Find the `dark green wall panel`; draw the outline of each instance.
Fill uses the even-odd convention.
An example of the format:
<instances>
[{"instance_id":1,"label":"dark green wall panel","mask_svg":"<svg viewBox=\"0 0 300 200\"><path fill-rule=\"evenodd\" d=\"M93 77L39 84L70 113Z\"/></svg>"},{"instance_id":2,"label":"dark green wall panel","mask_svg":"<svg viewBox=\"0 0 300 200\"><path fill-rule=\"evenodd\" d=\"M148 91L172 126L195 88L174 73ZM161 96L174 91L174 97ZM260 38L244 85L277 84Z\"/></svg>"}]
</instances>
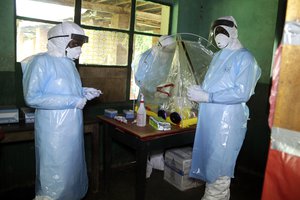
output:
<instances>
[{"instance_id":1,"label":"dark green wall panel","mask_svg":"<svg viewBox=\"0 0 300 200\"><path fill-rule=\"evenodd\" d=\"M277 14L278 0L254 0L250 1L242 0L212 0L208 1L200 0L190 0L188 1L180 0L179 17L178 32L190 32L198 34L203 37L208 38L209 30L212 21L219 17L232 15L237 21L239 28L239 38L243 45L253 53L262 69L262 77L259 81L267 84L269 83L270 71L272 60L273 50L273 46L275 38L275 33Z\"/></svg>"},{"instance_id":2,"label":"dark green wall panel","mask_svg":"<svg viewBox=\"0 0 300 200\"><path fill-rule=\"evenodd\" d=\"M6 105L14 105L16 104L16 100L15 81L15 72L1 72L0 70L0 104L1 106Z\"/></svg>"},{"instance_id":3,"label":"dark green wall panel","mask_svg":"<svg viewBox=\"0 0 300 200\"><path fill-rule=\"evenodd\" d=\"M29 185L34 183L35 175L35 159L34 142L19 142L21 143L9 144L0 144L0 156L1 160L0 165L0 175L1 179L0 184L0 191L20 186Z\"/></svg>"},{"instance_id":4,"label":"dark green wall panel","mask_svg":"<svg viewBox=\"0 0 300 200\"><path fill-rule=\"evenodd\" d=\"M260 175L263 176L266 164L269 147L270 139L270 130L268 126L269 104L269 98L270 85L262 83L258 83L255 90L255 93L248 102L247 104L249 108L250 112L248 123L246 136L237 162L237 166Z\"/></svg>"},{"instance_id":5,"label":"dark green wall panel","mask_svg":"<svg viewBox=\"0 0 300 200\"><path fill-rule=\"evenodd\" d=\"M0 45L1 43L0 50L0 72L3 71L14 71L15 61L15 44L14 29L15 25L14 18L14 0L1 0L0 7L0 20L1 24L0 35Z\"/></svg>"},{"instance_id":6,"label":"dark green wall panel","mask_svg":"<svg viewBox=\"0 0 300 200\"><path fill-rule=\"evenodd\" d=\"M201 34L199 35L206 38L206 35L202 35L199 31L199 27L202 28L202 21L205 16L204 17L205 9L204 4L204 0L187 0L189 1L183 0L179 0L178 17L178 25L177 32L180 33L188 33Z\"/></svg>"}]
</instances>

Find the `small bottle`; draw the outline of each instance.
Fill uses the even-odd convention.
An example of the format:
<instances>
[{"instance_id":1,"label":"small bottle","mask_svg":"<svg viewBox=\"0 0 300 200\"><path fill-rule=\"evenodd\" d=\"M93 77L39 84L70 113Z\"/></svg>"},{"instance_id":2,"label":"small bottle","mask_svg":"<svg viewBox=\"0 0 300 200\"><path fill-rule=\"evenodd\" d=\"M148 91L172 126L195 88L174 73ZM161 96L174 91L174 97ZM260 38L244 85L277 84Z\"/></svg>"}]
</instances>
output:
<instances>
[{"instance_id":1,"label":"small bottle","mask_svg":"<svg viewBox=\"0 0 300 200\"><path fill-rule=\"evenodd\" d=\"M137 126L143 127L146 126L146 111L144 103L144 97L142 93L141 94L141 98L139 107L137 111Z\"/></svg>"}]
</instances>

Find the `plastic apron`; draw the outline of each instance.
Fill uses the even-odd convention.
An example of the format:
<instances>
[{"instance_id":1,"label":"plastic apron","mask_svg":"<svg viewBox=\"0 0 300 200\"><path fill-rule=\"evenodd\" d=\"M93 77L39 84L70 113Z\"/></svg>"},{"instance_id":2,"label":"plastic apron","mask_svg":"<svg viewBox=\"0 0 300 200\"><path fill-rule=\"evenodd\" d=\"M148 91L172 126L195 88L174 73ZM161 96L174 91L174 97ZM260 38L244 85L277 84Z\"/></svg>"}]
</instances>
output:
<instances>
[{"instance_id":1,"label":"plastic apron","mask_svg":"<svg viewBox=\"0 0 300 200\"><path fill-rule=\"evenodd\" d=\"M75 108L75 105L82 96L82 86L79 74L72 59L52 57L45 53L32 57L22 62L24 98L28 106L36 108L35 115L35 140L36 162L36 196L46 197L57 200L76 200L80 199L86 194L88 186L88 180L85 160L83 130L83 119L82 110Z\"/></svg>"},{"instance_id":2,"label":"plastic apron","mask_svg":"<svg viewBox=\"0 0 300 200\"><path fill-rule=\"evenodd\" d=\"M234 50L224 49L215 54L203 83L203 89L211 94L211 103L200 103L198 115L198 121L194 143L190 176L196 178L203 180L209 183L215 182L218 177L225 176L233 177L236 160L244 139L246 131L249 112L248 108L245 103L249 100L250 96L254 93L254 89L261 72L253 56L246 49Z\"/></svg>"}]
</instances>

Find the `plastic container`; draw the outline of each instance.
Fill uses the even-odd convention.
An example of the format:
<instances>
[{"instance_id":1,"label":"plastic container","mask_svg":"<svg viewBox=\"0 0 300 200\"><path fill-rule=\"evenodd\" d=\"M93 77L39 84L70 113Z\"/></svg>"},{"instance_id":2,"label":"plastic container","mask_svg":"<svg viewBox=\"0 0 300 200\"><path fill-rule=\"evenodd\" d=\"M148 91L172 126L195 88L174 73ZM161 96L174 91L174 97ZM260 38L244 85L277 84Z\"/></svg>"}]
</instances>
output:
<instances>
[{"instance_id":1,"label":"plastic container","mask_svg":"<svg viewBox=\"0 0 300 200\"><path fill-rule=\"evenodd\" d=\"M109 118L114 118L118 113L118 111L114 109L109 108L104 110L104 115Z\"/></svg>"},{"instance_id":2,"label":"plastic container","mask_svg":"<svg viewBox=\"0 0 300 200\"><path fill-rule=\"evenodd\" d=\"M144 98L143 94L141 94L141 98L139 107L137 111L137 117L136 122L137 120L137 126L142 127L146 126L146 111L144 103Z\"/></svg>"}]
</instances>

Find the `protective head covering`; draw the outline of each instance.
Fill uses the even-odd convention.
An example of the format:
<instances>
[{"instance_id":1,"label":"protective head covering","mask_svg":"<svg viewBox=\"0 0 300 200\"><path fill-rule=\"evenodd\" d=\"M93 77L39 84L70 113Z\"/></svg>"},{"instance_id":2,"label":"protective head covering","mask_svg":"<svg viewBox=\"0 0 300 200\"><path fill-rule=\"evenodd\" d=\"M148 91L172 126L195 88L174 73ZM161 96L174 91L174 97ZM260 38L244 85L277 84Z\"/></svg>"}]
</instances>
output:
<instances>
[{"instance_id":1,"label":"protective head covering","mask_svg":"<svg viewBox=\"0 0 300 200\"><path fill-rule=\"evenodd\" d=\"M160 37L158 43L159 46L164 47L174 44L175 44L176 40L174 39L175 38L169 35L164 35Z\"/></svg>"},{"instance_id":2,"label":"protective head covering","mask_svg":"<svg viewBox=\"0 0 300 200\"><path fill-rule=\"evenodd\" d=\"M156 46L153 47L153 51L156 53L158 53L159 51L170 52L168 53L173 52L175 51L176 44L176 40L173 36L169 35L164 35L160 37Z\"/></svg>"},{"instance_id":3,"label":"protective head covering","mask_svg":"<svg viewBox=\"0 0 300 200\"><path fill-rule=\"evenodd\" d=\"M68 57L74 60L78 58L81 53L81 45L88 42L88 38L89 37L85 36L84 30L81 27L76 24L72 22L62 22L62 23L55 26L48 31L48 45L47 43L48 52L51 56L60 57ZM71 41L76 41L77 44L78 45L72 48L72 46L68 46Z\"/></svg>"},{"instance_id":4,"label":"protective head covering","mask_svg":"<svg viewBox=\"0 0 300 200\"><path fill-rule=\"evenodd\" d=\"M214 21L211 27L210 38L211 40L214 39L217 46L221 49L226 48L233 49L237 49L242 48L242 46L238 39L238 33L236 20L231 16L224 16L226 17L221 17Z\"/></svg>"}]
</instances>

